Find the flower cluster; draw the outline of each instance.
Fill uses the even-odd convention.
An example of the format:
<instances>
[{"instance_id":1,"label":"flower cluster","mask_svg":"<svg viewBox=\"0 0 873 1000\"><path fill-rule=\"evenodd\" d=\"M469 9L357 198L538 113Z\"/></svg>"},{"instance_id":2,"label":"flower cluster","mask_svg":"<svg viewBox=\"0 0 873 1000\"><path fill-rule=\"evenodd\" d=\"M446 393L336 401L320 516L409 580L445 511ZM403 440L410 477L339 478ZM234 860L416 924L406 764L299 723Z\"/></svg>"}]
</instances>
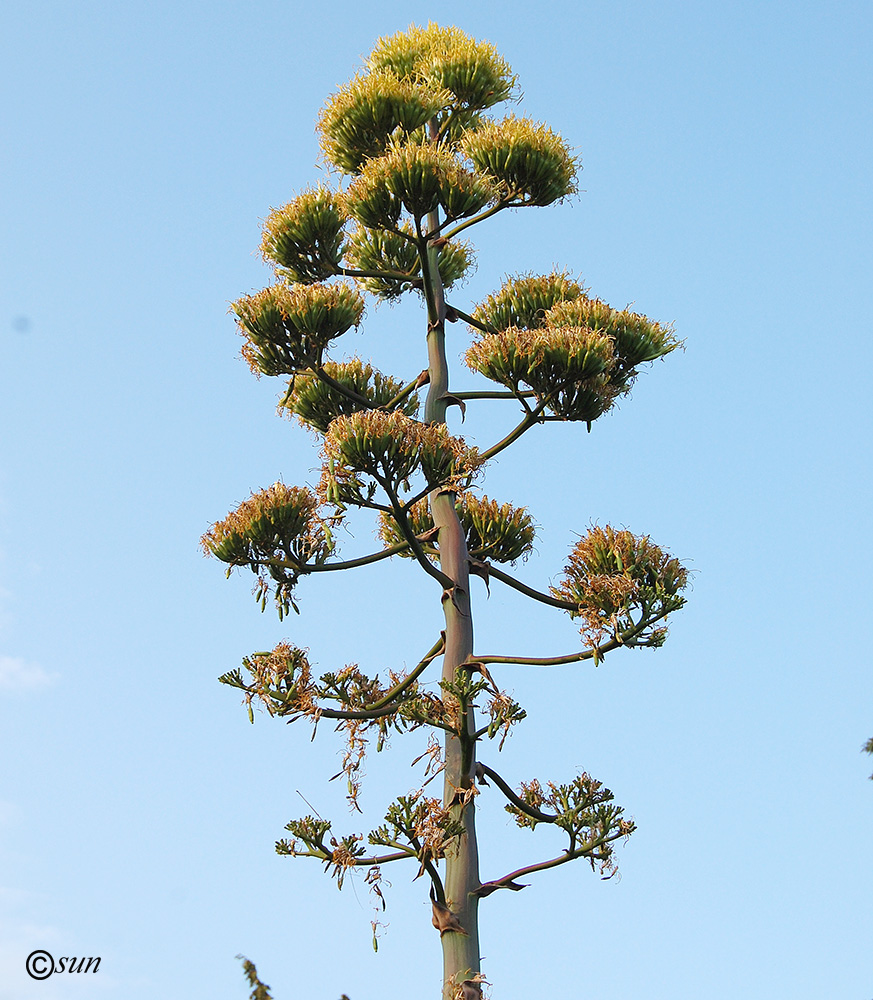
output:
<instances>
[{"instance_id":1,"label":"flower cluster","mask_svg":"<svg viewBox=\"0 0 873 1000\"><path fill-rule=\"evenodd\" d=\"M665 355L680 345L670 328L628 310L616 310L600 300L588 296L583 288L561 271L539 277L527 275L508 279L499 291L477 306L473 319L493 331L483 335L467 349L467 366L519 393L522 386L529 386L552 414L563 419L591 422L609 409L618 397L629 390L640 364Z\"/></svg>"},{"instance_id":2,"label":"flower cluster","mask_svg":"<svg viewBox=\"0 0 873 1000\"><path fill-rule=\"evenodd\" d=\"M368 73L357 76L331 98L321 113L318 124L323 152L330 162L347 173L358 173L368 159L381 154L397 130L407 134L421 127L451 101L451 95L444 89L419 85L411 80L399 78L388 70L375 69Z\"/></svg>"},{"instance_id":3,"label":"flower cluster","mask_svg":"<svg viewBox=\"0 0 873 1000\"><path fill-rule=\"evenodd\" d=\"M278 483L254 494L236 508L224 519L215 523L202 537L201 542L204 551L229 565L228 574L233 567L249 567L259 578L256 594L264 610L271 583L281 616L294 606L291 592L301 573L311 564L322 565L332 549L329 533L318 513L319 501L308 489Z\"/></svg>"},{"instance_id":4,"label":"flower cluster","mask_svg":"<svg viewBox=\"0 0 873 1000\"><path fill-rule=\"evenodd\" d=\"M626 635L625 641L630 645L661 645L666 634L664 628L654 629L649 627L685 603L679 592L687 586L688 572L678 561L652 542L648 536L638 536L625 529L594 526L578 541L571 554L560 585L552 589L555 596L573 603L579 609L573 614L584 620L583 633L594 643L607 631L617 636Z\"/></svg>"},{"instance_id":5,"label":"flower cluster","mask_svg":"<svg viewBox=\"0 0 873 1000\"><path fill-rule=\"evenodd\" d=\"M599 781L584 772L566 784L547 783L547 789L543 788L537 779L522 784L519 799L534 812L525 811L511 803L505 807L519 826L534 829L542 820L537 818L536 813L548 810L543 819L565 830L570 840L569 852L590 859L593 868L598 861L601 871L614 871L616 866L613 857L613 842L631 834L635 828L634 823L624 818L622 807L614 804L614 794Z\"/></svg>"},{"instance_id":6,"label":"flower cluster","mask_svg":"<svg viewBox=\"0 0 873 1000\"><path fill-rule=\"evenodd\" d=\"M360 287L384 300L394 300L410 289L422 289L420 258L408 223L403 223L398 231L370 229L360 225L352 232L347 249L346 260L351 268L368 273L356 279ZM444 288L448 289L466 275L474 261L472 249L468 243L456 240L440 244L437 257L440 276Z\"/></svg>"},{"instance_id":7,"label":"flower cluster","mask_svg":"<svg viewBox=\"0 0 873 1000\"><path fill-rule=\"evenodd\" d=\"M493 179L503 194L523 205L546 206L576 191L575 178L578 166L564 141L546 125L533 122L529 119L510 116L502 121L488 124L479 129L467 131L460 144L461 150L482 174Z\"/></svg>"},{"instance_id":8,"label":"flower cluster","mask_svg":"<svg viewBox=\"0 0 873 1000\"><path fill-rule=\"evenodd\" d=\"M557 303L545 314L544 322L547 327L561 328L572 325L583 327L609 338L614 345L614 364L610 376L612 383L624 385L632 380L639 365L664 356L681 345L670 326L658 323L627 309L617 310L601 300L584 295Z\"/></svg>"},{"instance_id":9,"label":"flower cluster","mask_svg":"<svg viewBox=\"0 0 873 1000\"><path fill-rule=\"evenodd\" d=\"M313 689L311 667L305 651L287 642L281 642L272 651L255 653L243 659L243 666L249 675L245 680L239 667L220 676L220 682L239 689L245 693L246 704L249 708L256 699L270 715L285 716L312 715L318 710Z\"/></svg>"},{"instance_id":10,"label":"flower cluster","mask_svg":"<svg viewBox=\"0 0 873 1000\"><path fill-rule=\"evenodd\" d=\"M525 275L507 279L497 292L487 297L474 311L474 318L498 332L514 327L533 329L543 325L546 312L558 303L575 299L583 294L584 289L565 272L554 272L545 276Z\"/></svg>"},{"instance_id":11,"label":"flower cluster","mask_svg":"<svg viewBox=\"0 0 873 1000\"><path fill-rule=\"evenodd\" d=\"M355 358L347 362L326 362L321 369L339 388L316 375L296 375L280 405L296 415L301 423L325 434L332 420L339 416L351 414L367 407L356 402L353 395L365 400L369 408L384 407L400 394L403 387L399 381L376 370L369 364ZM412 417L419 408L418 396L411 392L399 405L399 411Z\"/></svg>"},{"instance_id":12,"label":"flower cluster","mask_svg":"<svg viewBox=\"0 0 873 1000\"><path fill-rule=\"evenodd\" d=\"M531 553L535 534L533 520L524 508L517 508L507 503L501 504L490 498L466 492L457 496L455 508L465 535L468 554L475 558L501 563L513 563ZM426 536L434 527L427 499L422 499L413 505L408 512L409 525L416 535ZM405 538L392 514L382 513L380 520L380 536L387 546L398 545ZM435 558L437 551L433 544L423 543L424 551ZM399 553L407 557L411 553Z\"/></svg>"},{"instance_id":13,"label":"flower cluster","mask_svg":"<svg viewBox=\"0 0 873 1000\"><path fill-rule=\"evenodd\" d=\"M324 350L331 341L359 324L364 310L363 299L355 289L343 282L330 285L318 284L288 286L280 284L268 287L252 296L245 296L231 304L246 340L242 353L255 373L270 375L292 374L310 367L318 362Z\"/></svg>"},{"instance_id":14,"label":"flower cluster","mask_svg":"<svg viewBox=\"0 0 873 1000\"><path fill-rule=\"evenodd\" d=\"M460 488L467 485L480 464L476 449L468 447L461 438L452 437L444 424L425 424L397 411L388 413L374 410L337 418L331 423L325 438L325 452L328 462L322 481L325 500L354 503L364 499L362 475L393 491L408 488L411 477L417 473L423 477L426 491L437 487Z\"/></svg>"},{"instance_id":15,"label":"flower cluster","mask_svg":"<svg viewBox=\"0 0 873 1000\"><path fill-rule=\"evenodd\" d=\"M548 400L549 409L565 419L592 421L608 409L617 393L606 376L613 363L613 345L610 338L582 326L525 330L513 327L499 333L487 335L472 344L465 355L469 367L517 392L525 385L530 386L541 400Z\"/></svg>"},{"instance_id":16,"label":"flower cluster","mask_svg":"<svg viewBox=\"0 0 873 1000\"><path fill-rule=\"evenodd\" d=\"M260 249L264 258L275 266L280 276L293 282L306 283L321 281L337 273L344 247L343 233L346 217L339 196L323 187L318 187L304 192L287 204L271 211L264 224Z\"/></svg>"},{"instance_id":17,"label":"flower cluster","mask_svg":"<svg viewBox=\"0 0 873 1000\"><path fill-rule=\"evenodd\" d=\"M450 92L452 108L480 111L511 98L516 81L509 66L490 43L476 41L455 27L442 28L431 22L427 28L415 27L378 40L367 62L372 70L388 70L402 80L409 80L430 87L437 87Z\"/></svg>"},{"instance_id":18,"label":"flower cluster","mask_svg":"<svg viewBox=\"0 0 873 1000\"><path fill-rule=\"evenodd\" d=\"M256 570L272 560L291 560L302 566L311 559L320 560L329 550L322 523L317 514L319 500L307 489L277 482L273 486L252 494L250 498L242 502L224 519L215 523L204 535L201 541L205 552L233 566L248 566Z\"/></svg>"},{"instance_id":19,"label":"flower cluster","mask_svg":"<svg viewBox=\"0 0 873 1000\"><path fill-rule=\"evenodd\" d=\"M451 842L464 833L464 825L452 817L449 811L439 800L414 793L406 796L399 796L386 812L385 823L371 832L368 839L371 844L381 846L397 846L398 841L405 841L414 847L416 854L422 862L442 859Z\"/></svg>"},{"instance_id":20,"label":"flower cluster","mask_svg":"<svg viewBox=\"0 0 873 1000\"><path fill-rule=\"evenodd\" d=\"M369 159L362 165L358 175L346 192L345 205L348 213L365 226L373 228L395 228L403 209L419 219L441 206L449 219L473 215L496 197L496 187L486 176L478 175L463 168L450 150L425 140L420 142L392 143L383 155Z\"/></svg>"},{"instance_id":21,"label":"flower cluster","mask_svg":"<svg viewBox=\"0 0 873 1000\"><path fill-rule=\"evenodd\" d=\"M243 691L250 719L254 719L252 706L255 701L265 707L269 715L282 717L292 722L301 717L307 717L317 724L322 717L338 720L337 728L345 731L346 747L343 753L342 773L346 774L349 802L356 806L363 764L370 733L375 730L377 737L377 750L384 749L390 730L404 731L424 724L417 715L428 711L428 705L417 706L421 697L414 673L402 676L389 671L389 685L382 684L378 675L371 677L361 671L357 664L349 664L339 670L324 673L316 681L305 651L287 642L281 642L271 651L255 653L243 659L242 667L227 672L219 678L220 682Z\"/></svg>"}]
</instances>

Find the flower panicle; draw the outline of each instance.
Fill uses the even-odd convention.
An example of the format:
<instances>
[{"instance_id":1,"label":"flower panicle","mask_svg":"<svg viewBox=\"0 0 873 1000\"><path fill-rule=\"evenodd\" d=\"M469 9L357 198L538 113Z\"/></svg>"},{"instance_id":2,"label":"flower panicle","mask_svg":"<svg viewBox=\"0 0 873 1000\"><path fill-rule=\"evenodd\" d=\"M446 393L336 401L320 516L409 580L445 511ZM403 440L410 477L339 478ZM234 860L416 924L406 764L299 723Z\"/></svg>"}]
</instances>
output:
<instances>
[{"instance_id":1,"label":"flower panicle","mask_svg":"<svg viewBox=\"0 0 873 1000\"><path fill-rule=\"evenodd\" d=\"M547 206L576 192L576 175L580 165L562 138L546 125L512 115L499 122L491 122L478 129L467 132L460 143L460 148L480 172L492 178L504 195L518 205Z\"/></svg>"},{"instance_id":2,"label":"flower panicle","mask_svg":"<svg viewBox=\"0 0 873 1000\"><path fill-rule=\"evenodd\" d=\"M405 489L412 475L421 474L428 488L462 489L468 484L481 465L478 451L466 445L463 439L451 435L444 424L431 424L412 419L399 411L388 412L373 410L336 418L331 424L325 437L325 454L327 461L322 479L322 492L326 499L336 496L336 487L348 487L352 492L346 496L353 503L355 495L360 496L363 476L396 490Z\"/></svg>"},{"instance_id":3,"label":"flower panicle","mask_svg":"<svg viewBox=\"0 0 873 1000\"><path fill-rule=\"evenodd\" d=\"M432 22L425 28L411 24L409 29L379 39L366 62L371 71L388 71L400 79L446 90L451 94L450 104L453 110L481 111L512 98L517 81L508 64L491 43L475 40L456 27L441 27Z\"/></svg>"},{"instance_id":4,"label":"flower panicle","mask_svg":"<svg viewBox=\"0 0 873 1000\"><path fill-rule=\"evenodd\" d=\"M364 302L359 292L346 282L329 284L273 285L251 296L247 295L235 301L231 307L237 318L240 331L246 340L242 352L254 372L271 376L296 373L316 365L330 342L360 323L364 310Z\"/></svg>"},{"instance_id":5,"label":"flower panicle","mask_svg":"<svg viewBox=\"0 0 873 1000\"><path fill-rule=\"evenodd\" d=\"M326 362L322 367L323 372L340 388L315 375L299 374L293 377L279 407L296 415L300 423L322 434L326 433L332 420L339 416L349 415L363 409L385 407L400 394L403 387L399 380L380 372L357 357L345 362ZM396 407L406 415L413 416L419 408L419 397L412 391ZM367 401L365 405L356 401L355 396Z\"/></svg>"},{"instance_id":6,"label":"flower panicle","mask_svg":"<svg viewBox=\"0 0 873 1000\"><path fill-rule=\"evenodd\" d=\"M666 635L664 625L655 625L686 602L681 593L688 584L688 572L677 559L651 541L650 537L635 535L627 529L615 529L608 525L592 527L574 546L559 586L552 588L553 595L577 605L573 616L583 620L582 633L593 646L606 632L616 636L631 632L630 645L661 646Z\"/></svg>"},{"instance_id":7,"label":"flower panicle","mask_svg":"<svg viewBox=\"0 0 873 1000\"><path fill-rule=\"evenodd\" d=\"M535 537L534 521L525 508L512 506L509 502L501 504L485 495L479 496L468 491L457 495L455 508L465 535L468 554L474 558L500 563L513 563L526 558L532 550ZM407 514L412 531L417 535L425 535L435 527L425 498L413 504ZM393 515L383 512L380 517L379 535L387 546L397 545L405 539ZM425 550L433 559L437 558L437 549L426 543ZM405 557L412 556L408 551L398 554Z\"/></svg>"},{"instance_id":8,"label":"flower panicle","mask_svg":"<svg viewBox=\"0 0 873 1000\"><path fill-rule=\"evenodd\" d=\"M263 258L277 269L279 276L291 282L307 284L322 281L338 273L344 249L344 228L348 220L340 195L322 186L308 189L283 206L272 209L264 223L260 248Z\"/></svg>"},{"instance_id":9,"label":"flower panicle","mask_svg":"<svg viewBox=\"0 0 873 1000\"><path fill-rule=\"evenodd\" d=\"M248 567L257 577L255 598L265 611L267 598L272 590L281 619L295 606L293 591L300 575L310 566L323 564L335 548L327 522L319 514L320 504L318 498L305 487L289 487L278 481L271 487L254 493L230 512L226 518L213 524L200 540L204 553L228 564L228 576L234 567Z\"/></svg>"}]
</instances>

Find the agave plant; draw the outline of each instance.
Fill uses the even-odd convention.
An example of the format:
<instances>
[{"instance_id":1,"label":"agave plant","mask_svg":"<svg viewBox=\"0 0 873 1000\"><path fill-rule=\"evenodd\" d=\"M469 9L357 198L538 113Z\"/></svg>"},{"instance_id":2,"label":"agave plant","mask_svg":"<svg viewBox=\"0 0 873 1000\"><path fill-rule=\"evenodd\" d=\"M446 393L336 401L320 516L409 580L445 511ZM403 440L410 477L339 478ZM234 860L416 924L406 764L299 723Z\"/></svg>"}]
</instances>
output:
<instances>
[{"instance_id":1,"label":"agave plant","mask_svg":"<svg viewBox=\"0 0 873 1000\"><path fill-rule=\"evenodd\" d=\"M329 98L318 120L322 152L339 183L305 189L266 217L260 251L276 273L273 285L232 305L255 374L289 378L279 408L294 415L321 440L323 465L316 491L278 483L253 495L205 533L204 549L229 567L253 571L262 610L272 592L281 618L291 607L306 575L360 568L394 556L414 560L435 584L434 600L441 602L446 626L412 670L368 677L354 663L316 676L306 652L283 640L270 650L254 653L219 679L243 692L250 714L254 703L285 719L334 719L348 740L343 765L352 804L357 805L361 761L369 737L381 748L388 733L424 729L432 734L427 762L443 774L443 794L427 797L423 786L388 805L383 823L367 833L334 834L331 821L311 816L291 820L276 847L281 855L317 858L340 884L358 870L377 893L383 867L409 861L412 876L424 875L444 959L443 1000L477 1000L483 993L478 918L479 902L500 890L520 890L537 871L582 859L607 872L614 870L616 844L635 830L607 787L584 771L564 783L526 780L514 787L491 765L507 734L526 713L494 680L502 664L598 663L614 649L663 645L667 617L683 605L687 574L678 561L644 535L597 525L579 537L557 586L540 590L509 570L532 551L537 527L528 511L480 492L488 461L533 428L551 421L583 421L590 430L631 387L641 367L679 346L670 327L599 300L568 271L510 276L497 291L463 311L453 289L472 264L473 250L460 236L505 210L552 205L575 192L578 161L567 142L548 126L498 109L516 94L516 79L494 46L432 23L381 39L358 74ZM473 573L557 609L581 625L577 648L557 656L530 657L474 650L470 579ZM390 301L409 294L421 296L424 370L398 379L359 359L331 356L344 334L363 320L365 296ZM499 794L520 827L555 826L568 838L562 855L495 876L480 877L475 796ZM449 432L445 419L449 406L517 406L519 421L502 439L481 448ZM462 321L470 331L467 366L497 387L452 392L445 344L446 324ZM333 530L351 508L373 512L381 548L339 559ZM258 996L270 996L247 959L245 973ZM440 666L436 685L426 680Z\"/></svg>"}]
</instances>

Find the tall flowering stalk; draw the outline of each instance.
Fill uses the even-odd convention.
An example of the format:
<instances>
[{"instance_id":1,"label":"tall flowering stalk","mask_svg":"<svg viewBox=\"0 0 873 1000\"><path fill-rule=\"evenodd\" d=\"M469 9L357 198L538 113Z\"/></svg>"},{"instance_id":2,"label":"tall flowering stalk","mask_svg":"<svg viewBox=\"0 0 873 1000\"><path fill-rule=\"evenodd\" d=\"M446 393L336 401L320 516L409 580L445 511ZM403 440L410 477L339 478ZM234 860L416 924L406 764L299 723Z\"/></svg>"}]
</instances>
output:
<instances>
[{"instance_id":1,"label":"tall flowering stalk","mask_svg":"<svg viewBox=\"0 0 873 1000\"><path fill-rule=\"evenodd\" d=\"M274 285L234 303L247 361L256 373L289 379L280 404L322 438L323 469L316 492L280 483L254 494L204 535L203 548L228 566L252 570L262 610L272 596L281 617L295 606L295 588L306 575L357 568L396 556L413 559L434 582L446 628L412 670L379 680L352 665L315 677L305 652L287 642L250 656L220 679L243 692L249 711L258 703L272 716L335 720L349 740L343 763L351 804L357 805L361 760L370 737L380 746L391 731L430 730L428 768L443 771L443 796L427 797L422 787L390 804L383 824L366 834L334 835L330 822L310 815L289 822L278 853L319 859L340 884L352 870L363 869L376 893L383 866L405 860L426 879L443 953L443 1000L477 1000L482 996L478 904L497 890L522 890L529 875L582 858L604 870L613 870L615 844L635 829L606 787L585 772L562 784L531 779L515 788L483 758L489 740L498 748L526 713L492 678L499 664L599 663L614 648L662 645L667 616L682 606L687 571L647 537L608 527L592 527L573 548L560 584L544 592L504 569L529 553L536 533L529 513L478 491L489 460L537 425L560 420L593 424L627 394L641 366L679 346L670 328L595 298L566 272L515 277L467 312L447 296L472 263L472 248L460 235L507 209L551 205L574 193L577 163L565 141L544 124L493 110L514 96L517 80L492 45L432 24L379 40L360 74L328 100L317 121L324 158L340 174L338 188L312 187L269 214L260 249L277 276ZM565 655L536 658L475 651L469 577L475 574L567 613L580 623L581 647ZM405 380L376 371L368 362L329 359L334 343L363 318L363 293L387 301L415 292L424 300L426 368ZM563 853L483 880L475 824L477 794L499 794L520 827L554 824L568 836ZM518 405L521 419L503 439L480 449L448 432L446 410L474 402ZM333 530L351 507L373 511L383 548L362 556L339 559ZM462 321L472 333L466 364L498 387L453 393L445 345L446 324ZM269 995L249 962L245 972L260 997ZM436 687L424 679L438 661L442 670Z\"/></svg>"}]
</instances>

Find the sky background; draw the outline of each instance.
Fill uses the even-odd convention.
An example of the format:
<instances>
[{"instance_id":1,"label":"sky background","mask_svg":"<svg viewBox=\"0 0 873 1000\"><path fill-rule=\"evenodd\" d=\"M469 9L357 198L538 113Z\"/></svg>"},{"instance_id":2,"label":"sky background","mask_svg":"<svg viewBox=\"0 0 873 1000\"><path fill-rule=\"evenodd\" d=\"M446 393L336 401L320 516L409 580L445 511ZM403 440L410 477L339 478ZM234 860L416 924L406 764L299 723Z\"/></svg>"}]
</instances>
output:
<instances>
[{"instance_id":1,"label":"sky background","mask_svg":"<svg viewBox=\"0 0 873 1000\"><path fill-rule=\"evenodd\" d=\"M255 488L315 482L319 456L312 436L274 413L279 384L249 375L227 304L272 280L256 254L261 218L323 177L313 124L324 99L356 71L377 37L432 19L493 42L519 75L524 113L549 122L582 156L579 196L561 206L504 215L472 231L479 270L451 299L468 309L513 273L568 268L607 301L673 324L687 348L650 367L618 409L594 424L536 427L488 470L487 494L527 506L541 528L536 553L517 573L540 589L557 579L578 533L603 522L648 534L693 569L693 587L662 651L620 651L600 665L494 671L530 713L495 763L508 779L567 779L583 768L608 784L639 828L620 853L621 878L603 882L582 863L542 874L521 894L499 892L482 903L482 951L494 998L611 996L620 1000L872 1000L873 761L859 750L873 731L870 658L871 60L872 7L862 2L555 2L538 15L529 4L414 3L52 2L13 2L5 8L0 49L3 187L0 295L0 1000L245 998L238 952L252 958L277 1000L439 996L441 957L422 882L394 868L378 955L371 949L371 900L360 882L339 892L316 863L276 857L272 844L309 802L341 832L372 828L389 800L419 783L408 764L424 740L401 737L368 764L363 820L348 814L336 772L340 737L259 717L251 727L235 693L215 681L248 653L289 637L324 671L353 661L372 672L415 664L440 631L435 587L405 560L305 581L297 588L302 615L281 623L255 606L248 579L201 557L199 535ZM478 652L553 655L577 649L577 630L564 614L478 583L474 592ZM405 378L424 367L424 325L418 302L370 307L364 325L337 345ZM493 793L479 797L483 876L493 877L561 850L554 830L517 831ZM30 981L23 962L38 947L60 956L102 956L99 974ZM471 404L463 433L486 448L516 422L513 405ZM369 526L359 521L339 541L346 557L372 550ZM469 339L459 323L449 331L456 388L474 384L456 361Z\"/></svg>"}]
</instances>

